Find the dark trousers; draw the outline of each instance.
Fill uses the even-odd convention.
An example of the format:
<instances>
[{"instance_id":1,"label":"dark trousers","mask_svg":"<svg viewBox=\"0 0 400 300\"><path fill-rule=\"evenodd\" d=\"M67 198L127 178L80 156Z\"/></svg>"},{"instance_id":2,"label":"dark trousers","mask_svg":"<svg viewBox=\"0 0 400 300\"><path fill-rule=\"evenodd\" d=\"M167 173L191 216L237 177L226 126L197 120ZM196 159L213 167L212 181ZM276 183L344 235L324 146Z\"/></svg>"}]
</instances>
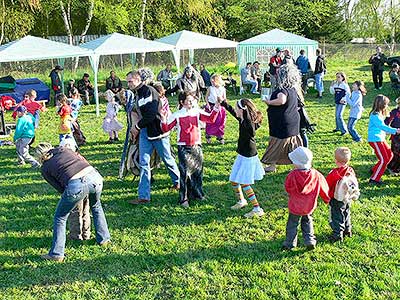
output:
<instances>
[{"instance_id":1,"label":"dark trousers","mask_svg":"<svg viewBox=\"0 0 400 300\"><path fill-rule=\"evenodd\" d=\"M204 195L202 184L203 174L203 155L201 145L189 146L178 145L178 152L180 180L179 204L189 200L202 199Z\"/></svg>"},{"instance_id":2,"label":"dark trousers","mask_svg":"<svg viewBox=\"0 0 400 300\"><path fill-rule=\"evenodd\" d=\"M331 215L330 225L333 231L333 236L337 238L343 238L343 232L351 232L351 226L350 207L350 203L345 203L332 198L329 204L330 206L330 217Z\"/></svg>"},{"instance_id":3,"label":"dark trousers","mask_svg":"<svg viewBox=\"0 0 400 300\"><path fill-rule=\"evenodd\" d=\"M372 74L373 80L375 87L375 89L382 87L383 79L383 70L372 70Z\"/></svg>"},{"instance_id":4,"label":"dark trousers","mask_svg":"<svg viewBox=\"0 0 400 300\"><path fill-rule=\"evenodd\" d=\"M293 248L297 246L297 228L301 219L301 228L305 245L316 245L316 238L314 234L313 221L312 215L308 215L302 216L296 215L289 213L289 216L286 228L286 239L283 244L286 248Z\"/></svg>"}]
</instances>

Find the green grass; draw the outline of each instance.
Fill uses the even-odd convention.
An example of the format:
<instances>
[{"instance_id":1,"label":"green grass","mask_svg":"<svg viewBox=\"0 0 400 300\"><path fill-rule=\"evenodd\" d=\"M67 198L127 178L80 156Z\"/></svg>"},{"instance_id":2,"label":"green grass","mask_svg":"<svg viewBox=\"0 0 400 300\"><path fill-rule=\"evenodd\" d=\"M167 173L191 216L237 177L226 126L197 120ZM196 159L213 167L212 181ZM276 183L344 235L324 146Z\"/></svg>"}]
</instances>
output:
<instances>
[{"instance_id":1,"label":"green grass","mask_svg":"<svg viewBox=\"0 0 400 300\"><path fill-rule=\"evenodd\" d=\"M352 207L353 237L340 244L329 244L328 208L321 200L313 216L318 241L317 248L311 252L305 251L300 234L299 247L291 252L279 251L285 235L287 215L287 199L283 182L291 166L280 166L277 173L269 174L254 186L259 200L266 213L264 218L249 220L241 217L248 209L236 213L228 208L237 201L227 179L236 154L237 122L229 115L226 132L226 144L203 145L205 162L204 183L207 201L194 204L187 210L177 206L177 193L169 190L170 182L164 168L156 170L151 205L134 207L126 202L136 196L138 182L129 176L121 182L117 178L122 142L110 145L105 143L109 137L101 130L102 117L95 118L94 106L85 106L80 114L81 126L88 139L88 144L80 149L82 153L104 176L105 182L102 199L113 242L108 248L99 248L93 240L83 243L68 241L66 247L67 259L61 264L43 261L38 256L47 252L51 244L52 230L52 219L59 196L54 189L43 180L37 170L26 167L16 167L15 147L0 147L0 299L257 299L400 299L399 247L400 243L400 190L397 178L384 175L388 185L379 188L368 186L368 171L376 159L367 143L353 143L349 136L341 137L330 132L334 127L334 112L333 97L327 93L321 101L317 101L312 94L307 95L307 108L312 120L318 124L317 131L310 136L310 147L314 153L314 167L326 175L334 166L333 153L337 146L349 146L353 153L352 164L360 180L362 196ZM360 79L365 81L370 91L364 100L366 110L357 126L365 142L369 108L376 94L372 89L369 68L362 62L350 62L330 61L326 89L337 71L346 71L350 82ZM36 141L49 141L56 145L58 140L57 129L58 121L52 108L43 114ZM261 156L268 143L267 120L257 134L258 149ZM258 107L265 112L265 107L259 99L254 99ZM390 95L390 85L386 83L382 93ZM101 103L101 113L105 114L105 104ZM121 113L119 118L122 122L126 117ZM346 107L345 120L350 111ZM175 133L172 139L175 148Z\"/></svg>"}]
</instances>

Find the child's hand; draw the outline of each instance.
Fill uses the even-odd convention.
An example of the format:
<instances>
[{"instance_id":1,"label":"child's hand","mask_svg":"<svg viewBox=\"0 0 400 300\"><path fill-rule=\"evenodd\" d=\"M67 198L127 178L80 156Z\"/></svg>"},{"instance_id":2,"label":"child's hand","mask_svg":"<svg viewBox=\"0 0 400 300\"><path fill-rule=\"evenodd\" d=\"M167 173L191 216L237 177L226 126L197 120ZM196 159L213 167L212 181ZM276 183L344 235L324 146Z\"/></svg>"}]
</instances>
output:
<instances>
[{"instance_id":1,"label":"child's hand","mask_svg":"<svg viewBox=\"0 0 400 300\"><path fill-rule=\"evenodd\" d=\"M215 110L219 111L221 106L219 101L217 102L216 103L214 107L214 111Z\"/></svg>"}]
</instances>

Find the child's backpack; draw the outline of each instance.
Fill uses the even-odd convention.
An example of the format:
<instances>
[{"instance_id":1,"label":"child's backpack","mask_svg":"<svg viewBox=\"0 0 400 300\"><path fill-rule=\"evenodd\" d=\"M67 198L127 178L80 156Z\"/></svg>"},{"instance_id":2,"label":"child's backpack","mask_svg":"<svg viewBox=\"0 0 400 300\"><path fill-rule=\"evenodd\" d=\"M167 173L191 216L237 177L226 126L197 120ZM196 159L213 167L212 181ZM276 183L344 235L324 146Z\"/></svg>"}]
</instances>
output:
<instances>
[{"instance_id":1,"label":"child's backpack","mask_svg":"<svg viewBox=\"0 0 400 300\"><path fill-rule=\"evenodd\" d=\"M337 182L334 193L334 198L338 201L345 202L343 203L348 203L350 202L358 199L360 195L360 193L358 181L354 174L350 173L347 173L344 177Z\"/></svg>"}]
</instances>

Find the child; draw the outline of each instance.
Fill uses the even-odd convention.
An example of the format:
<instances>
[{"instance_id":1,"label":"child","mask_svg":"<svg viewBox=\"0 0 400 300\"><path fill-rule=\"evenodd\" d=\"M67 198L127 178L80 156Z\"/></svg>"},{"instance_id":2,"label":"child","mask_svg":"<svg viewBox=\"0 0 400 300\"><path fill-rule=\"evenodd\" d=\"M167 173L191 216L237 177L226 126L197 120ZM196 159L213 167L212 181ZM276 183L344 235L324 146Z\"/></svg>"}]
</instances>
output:
<instances>
[{"instance_id":1,"label":"child","mask_svg":"<svg viewBox=\"0 0 400 300\"><path fill-rule=\"evenodd\" d=\"M24 165L26 161L30 163L33 167L40 167L40 165L29 153L29 146L34 136L34 119L32 115L27 113L27 108L24 106L20 106L16 109L17 117L18 115L18 120L16 125L16 129L13 138L16 146L16 150L18 159L18 165Z\"/></svg>"},{"instance_id":2,"label":"child","mask_svg":"<svg viewBox=\"0 0 400 300\"><path fill-rule=\"evenodd\" d=\"M159 95L159 102L160 100L159 107L161 112L166 114L167 119L169 118L172 113L170 109L169 103L168 99L165 94L165 90L162 84L158 83L153 83L152 87L153 86L155 88Z\"/></svg>"},{"instance_id":3,"label":"child","mask_svg":"<svg viewBox=\"0 0 400 300\"><path fill-rule=\"evenodd\" d=\"M115 96L113 92L111 90L107 90L106 93L106 98L108 102L106 109L106 116L103 121L103 130L109 134L109 139L108 143L112 143L115 141L119 141L118 135L118 131L120 131L123 127L123 125L118 121L117 116L120 106L115 100Z\"/></svg>"},{"instance_id":4,"label":"child","mask_svg":"<svg viewBox=\"0 0 400 300\"><path fill-rule=\"evenodd\" d=\"M335 112L336 128L332 131L334 132L340 131L342 136L347 133L344 122L343 117L344 109L346 105L346 99L347 95L350 95L350 89L346 79L346 75L342 72L338 72L336 75L336 81L333 81L330 87L331 94L334 94L335 104Z\"/></svg>"},{"instance_id":5,"label":"child","mask_svg":"<svg viewBox=\"0 0 400 300\"><path fill-rule=\"evenodd\" d=\"M189 207L189 201L193 199L204 200L204 194L202 186L203 170L203 155L201 145L201 138L200 121L205 122L214 122L218 115L219 103L215 106L211 114L207 113L195 106L195 100L193 94L180 93L178 97L180 105L180 110L172 114L167 123L166 112L161 114L161 125L163 132L167 132L176 126L178 131L177 136L179 167L180 174L179 203L185 208Z\"/></svg>"},{"instance_id":6,"label":"child","mask_svg":"<svg viewBox=\"0 0 400 300\"><path fill-rule=\"evenodd\" d=\"M223 81L220 75L215 74L212 75L210 80L212 85L208 88L205 99L206 99L206 111L209 112L213 109L214 105L218 102L226 101L226 92ZM217 140L222 144L224 144L224 132L226 120L226 111L222 106L217 117L215 123L210 123L206 124L206 139L207 143L211 143L211 136L216 136Z\"/></svg>"},{"instance_id":7,"label":"child","mask_svg":"<svg viewBox=\"0 0 400 300\"><path fill-rule=\"evenodd\" d=\"M347 102L350 106L350 111L347 128L352 138L355 142L362 142L361 136L360 136L355 129L355 124L361 117L364 109L362 105L363 98L366 94L366 89L362 81L355 81L352 86L352 91L351 95L347 94Z\"/></svg>"},{"instance_id":8,"label":"child","mask_svg":"<svg viewBox=\"0 0 400 300\"><path fill-rule=\"evenodd\" d=\"M337 191L337 186L340 180L346 176L350 175L355 177L354 169L348 165L351 157L351 152L349 148L345 147L340 147L335 150L335 162L337 167L330 171L326 178L329 187L330 209L330 214L331 218L330 225L333 231L333 233L330 238L331 242L342 241L344 236L352 237L352 230L350 214L350 207L351 201L345 201L335 198L335 191Z\"/></svg>"},{"instance_id":9,"label":"child","mask_svg":"<svg viewBox=\"0 0 400 300\"><path fill-rule=\"evenodd\" d=\"M248 205L248 204L243 195L243 191L245 192L248 198L253 205L253 209L244 215L246 218L256 217L260 217L264 215L264 210L260 207L255 194L251 186L255 180L261 180L265 173L257 154L255 135L257 129L259 128L262 121L262 114L249 99L241 99L236 102L235 109L225 101L221 103L239 122L239 134L237 150L236 150L238 154L234 163L229 179L238 199L237 203L230 208L234 210L238 210Z\"/></svg>"},{"instance_id":10,"label":"child","mask_svg":"<svg viewBox=\"0 0 400 300\"><path fill-rule=\"evenodd\" d=\"M294 170L289 173L285 181L285 188L289 196L288 204L289 212L289 216L286 228L286 239L283 244L282 250L290 250L297 246L297 227L301 218L301 226L304 242L308 250L313 250L316 245L316 239L314 233L312 214L317 205L318 195L323 199L325 203L329 203L329 187L323 175L316 170L312 168L312 162L313 154L308 148L302 147L298 147L288 155L294 166Z\"/></svg>"},{"instance_id":11,"label":"child","mask_svg":"<svg viewBox=\"0 0 400 300\"><path fill-rule=\"evenodd\" d=\"M370 178L369 183L375 185L382 185L383 181L380 180L385 171L387 166L393 157L393 154L387 143L385 139L387 133L395 135L400 133L400 128L395 128L385 125L384 120L387 114L387 110L389 102L390 102L389 98L381 94L376 96L374 101L372 111L371 109L368 128L368 141L370 145L373 149L378 159L378 163L371 168L372 174Z\"/></svg>"},{"instance_id":12,"label":"child","mask_svg":"<svg viewBox=\"0 0 400 300\"><path fill-rule=\"evenodd\" d=\"M392 159L388 165L388 170L390 174L395 175L400 175L400 136L398 135L392 135L391 138L391 150L393 154L393 158ZM385 124L390 126L394 128L400 128L400 97L395 100L397 107L391 111L389 116L385 120Z\"/></svg>"},{"instance_id":13,"label":"child","mask_svg":"<svg viewBox=\"0 0 400 300\"><path fill-rule=\"evenodd\" d=\"M31 89L26 92L24 96L24 100L17 105L17 107L21 106L25 106L27 110L27 113L31 114L34 118L34 120L35 128L38 128L39 124L40 115L40 111L46 111L46 108L44 107L39 103L34 100L38 97L36 91ZM12 116L15 120L17 113L15 110Z\"/></svg>"},{"instance_id":14,"label":"child","mask_svg":"<svg viewBox=\"0 0 400 300\"><path fill-rule=\"evenodd\" d=\"M90 211L89 198L85 197L83 200L78 202L77 206L73 209L68 217L69 229L69 233L68 238L72 240L86 240L90 239L90 225L91 227ZM76 146L72 139L65 139L59 143L59 147L63 147L68 148L75 152L77 151Z\"/></svg>"},{"instance_id":15,"label":"child","mask_svg":"<svg viewBox=\"0 0 400 300\"><path fill-rule=\"evenodd\" d=\"M84 145L86 142L86 138L82 131L81 130L80 125L78 121L78 117L79 111L83 104L79 92L76 87L72 88L70 92L70 96L71 98L69 99L71 110L73 136L78 146Z\"/></svg>"},{"instance_id":16,"label":"child","mask_svg":"<svg viewBox=\"0 0 400 300\"><path fill-rule=\"evenodd\" d=\"M71 107L69 106L67 97L63 94L58 94L56 100L59 105L60 105L58 109L57 113L60 117L59 135L59 139L60 143L63 139L70 139L68 138L74 139L72 133L72 127L71 125L72 119L71 115L72 111Z\"/></svg>"}]
</instances>

